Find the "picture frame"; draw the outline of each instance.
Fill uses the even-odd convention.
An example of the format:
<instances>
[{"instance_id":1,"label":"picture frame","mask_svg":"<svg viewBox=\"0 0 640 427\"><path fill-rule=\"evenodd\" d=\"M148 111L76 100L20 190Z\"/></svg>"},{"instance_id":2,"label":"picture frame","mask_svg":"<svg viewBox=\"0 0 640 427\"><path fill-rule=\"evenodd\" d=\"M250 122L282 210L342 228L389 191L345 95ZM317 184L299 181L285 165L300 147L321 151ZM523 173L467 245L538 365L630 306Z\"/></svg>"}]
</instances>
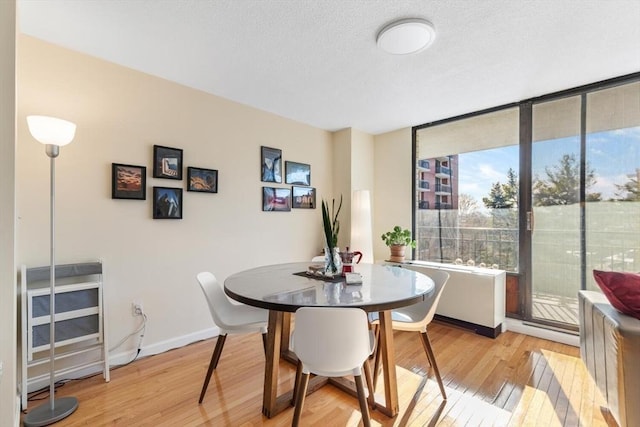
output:
<instances>
[{"instance_id":1,"label":"picture frame","mask_svg":"<svg viewBox=\"0 0 640 427\"><path fill-rule=\"evenodd\" d=\"M112 163L112 199L146 200L146 166Z\"/></svg>"},{"instance_id":2,"label":"picture frame","mask_svg":"<svg viewBox=\"0 0 640 427\"><path fill-rule=\"evenodd\" d=\"M183 209L183 194L181 188L167 187L159 187L153 186L153 219L182 219Z\"/></svg>"},{"instance_id":3,"label":"picture frame","mask_svg":"<svg viewBox=\"0 0 640 427\"><path fill-rule=\"evenodd\" d=\"M314 187L292 186L292 208L303 209L316 209L316 191Z\"/></svg>"},{"instance_id":4,"label":"picture frame","mask_svg":"<svg viewBox=\"0 0 640 427\"><path fill-rule=\"evenodd\" d=\"M282 150L279 149L261 146L261 182L269 182L282 183Z\"/></svg>"},{"instance_id":5,"label":"picture frame","mask_svg":"<svg viewBox=\"0 0 640 427\"><path fill-rule=\"evenodd\" d=\"M291 210L291 189L289 188L263 187L263 191L262 210L272 212L278 211L283 212Z\"/></svg>"},{"instance_id":6,"label":"picture frame","mask_svg":"<svg viewBox=\"0 0 640 427\"><path fill-rule=\"evenodd\" d=\"M218 170L208 169L193 167L187 167L187 191L210 193L218 193Z\"/></svg>"},{"instance_id":7,"label":"picture frame","mask_svg":"<svg viewBox=\"0 0 640 427\"><path fill-rule=\"evenodd\" d=\"M285 180L286 184L299 185L311 186L310 171L310 165L291 161L285 161Z\"/></svg>"},{"instance_id":8,"label":"picture frame","mask_svg":"<svg viewBox=\"0 0 640 427\"><path fill-rule=\"evenodd\" d=\"M182 172L183 150L181 149L155 145L153 147L153 177L158 178L182 180Z\"/></svg>"}]
</instances>

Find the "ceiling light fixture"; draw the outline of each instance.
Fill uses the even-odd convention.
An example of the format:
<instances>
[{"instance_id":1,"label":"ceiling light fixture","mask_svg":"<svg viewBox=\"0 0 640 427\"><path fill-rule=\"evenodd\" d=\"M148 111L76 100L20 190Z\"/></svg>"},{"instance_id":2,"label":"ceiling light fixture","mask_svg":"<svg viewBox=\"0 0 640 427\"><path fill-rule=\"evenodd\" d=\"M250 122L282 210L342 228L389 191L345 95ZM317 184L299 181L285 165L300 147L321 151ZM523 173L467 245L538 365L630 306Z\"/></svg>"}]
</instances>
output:
<instances>
[{"instance_id":1,"label":"ceiling light fixture","mask_svg":"<svg viewBox=\"0 0 640 427\"><path fill-rule=\"evenodd\" d=\"M428 47L434 40L436 35L434 26L430 22L423 19L411 18L393 22L383 28L377 35L377 45L383 50L391 54L402 55L416 53Z\"/></svg>"}]
</instances>

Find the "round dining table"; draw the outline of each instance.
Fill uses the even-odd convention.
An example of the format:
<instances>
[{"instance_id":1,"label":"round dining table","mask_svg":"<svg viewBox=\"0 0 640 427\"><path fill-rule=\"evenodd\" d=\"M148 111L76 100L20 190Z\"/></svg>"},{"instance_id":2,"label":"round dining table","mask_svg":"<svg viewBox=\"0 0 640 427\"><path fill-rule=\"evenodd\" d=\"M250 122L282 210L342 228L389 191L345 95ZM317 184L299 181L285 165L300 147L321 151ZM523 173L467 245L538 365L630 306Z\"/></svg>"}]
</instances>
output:
<instances>
[{"instance_id":1,"label":"round dining table","mask_svg":"<svg viewBox=\"0 0 640 427\"><path fill-rule=\"evenodd\" d=\"M380 353L384 382L384 403L376 401L374 407L392 418L399 410L391 315L393 309L421 302L434 291L434 281L424 274L397 266L378 264L355 264L356 279L362 283L347 283L345 277L328 278L310 273L308 268L314 263L298 262L257 267L231 275L224 282L224 290L229 297L245 304L269 310L263 400L263 414L270 419L292 405L293 390L278 395L278 381L280 358L296 363L295 355L288 349L291 324L291 314L301 307L356 307L368 312L378 312L380 321ZM351 382L332 379L331 383L351 393L353 389ZM309 392L315 391L329 380L318 377L309 384Z\"/></svg>"}]
</instances>

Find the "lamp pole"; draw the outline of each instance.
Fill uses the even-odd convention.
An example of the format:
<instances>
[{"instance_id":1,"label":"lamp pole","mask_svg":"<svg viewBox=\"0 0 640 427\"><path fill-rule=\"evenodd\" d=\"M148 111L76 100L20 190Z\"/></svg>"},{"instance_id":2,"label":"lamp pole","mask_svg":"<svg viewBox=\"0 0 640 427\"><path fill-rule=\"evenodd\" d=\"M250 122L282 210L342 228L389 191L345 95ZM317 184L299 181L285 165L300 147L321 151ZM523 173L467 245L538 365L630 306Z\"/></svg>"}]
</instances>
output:
<instances>
[{"instance_id":1,"label":"lamp pole","mask_svg":"<svg viewBox=\"0 0 640 427\"><path fill-rule=\"evenodd\" d=\"M55 399L51 397L55 396L55 303L55 212L55 159L59 153L59 146L48 144L46 147L46 153L50 158L50 310L49 310L51 318L50 323L50 344L49 348L50 366L50 388L49 395L50 409L53 413L55 409Z\"/></svg>"},{"instance_id":2,"label":"lamp pole","mask_svg":"<svg viewBox=\"0 0 640 427\"><path fill-rule=\"evenodd\" d=\"M31 134L40 142L46 145L46 153L50 159L50 297L49 312L50 316L49 329L50 334L49 345L49 400L48 405L44 404L27 413L23 421L25 427L39 427L49 425L59 421L72 414L78 408L78 400L74 397L55 398L55 160L59 153L59 146L69 144L75 135L75 124L56 118L41 116L31 116L27 118Z\"/></svg>"}]
</instances>

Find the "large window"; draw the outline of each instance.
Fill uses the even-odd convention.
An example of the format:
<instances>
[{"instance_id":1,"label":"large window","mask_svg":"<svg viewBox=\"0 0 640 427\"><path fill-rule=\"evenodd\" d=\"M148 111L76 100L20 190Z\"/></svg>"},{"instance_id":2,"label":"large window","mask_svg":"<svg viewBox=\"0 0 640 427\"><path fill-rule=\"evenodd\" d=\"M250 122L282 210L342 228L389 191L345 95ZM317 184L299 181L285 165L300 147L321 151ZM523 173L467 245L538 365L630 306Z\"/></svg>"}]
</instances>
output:
<instances>
[{"instance_id":1,"label":"large window","mask_svg":"<svg viewBox=\"0 0 640 427\"><path fill-rule=\"evenodd\" d=\"M518 108L508 108L501 110L418 130L416 136L416 198L415 223L417 246L416 251L418 259L438 262L471 264L517 271L518 265Z\"/></svg>"},{"instance_id":2,"label":"large window","mask_svg":"<svg viewBox=\"0 0 640 427\"><path fill-rule=\"evenodd\" d=\"M566 323L577 323L577 293L580 288L581 272L581 210L580 206L581 146L580 130L581 96L575 96L533 105L533 140L531 154L532 195L531 260L530 267L532 291L531 306L532 317L536 319L555 320Z\"/></svg>"},{"instance_id":3,"label":"large window","mask_svg":"<svg viewBox=\"0 0 640 427\"><path fill-rule=\"evenodd\" d=\"M586 162L588 166L587 175L589 186L585 208L585 262L588 272L594 269L636 272L640 272L640 82L589 93L586 100L587 109L586 120ZM592 273L586 276L586 288L597 289Z\"/></svg>"},{"instance_id":4,"label":"large window","mask_svg":"<svg viewBox=\"0 0 640 427\"><path fill-rule=\"evenodd\" d=\"M527 320L573 329L577 328L577 292L582 289L598 290L593 277L593 270L640 271L640 74L521 102L517 105L414 128L416 172L414 219L417 259L449 263L473 264L505 269L517 284L518 315Z\"/></svg>"}]
</instances>

